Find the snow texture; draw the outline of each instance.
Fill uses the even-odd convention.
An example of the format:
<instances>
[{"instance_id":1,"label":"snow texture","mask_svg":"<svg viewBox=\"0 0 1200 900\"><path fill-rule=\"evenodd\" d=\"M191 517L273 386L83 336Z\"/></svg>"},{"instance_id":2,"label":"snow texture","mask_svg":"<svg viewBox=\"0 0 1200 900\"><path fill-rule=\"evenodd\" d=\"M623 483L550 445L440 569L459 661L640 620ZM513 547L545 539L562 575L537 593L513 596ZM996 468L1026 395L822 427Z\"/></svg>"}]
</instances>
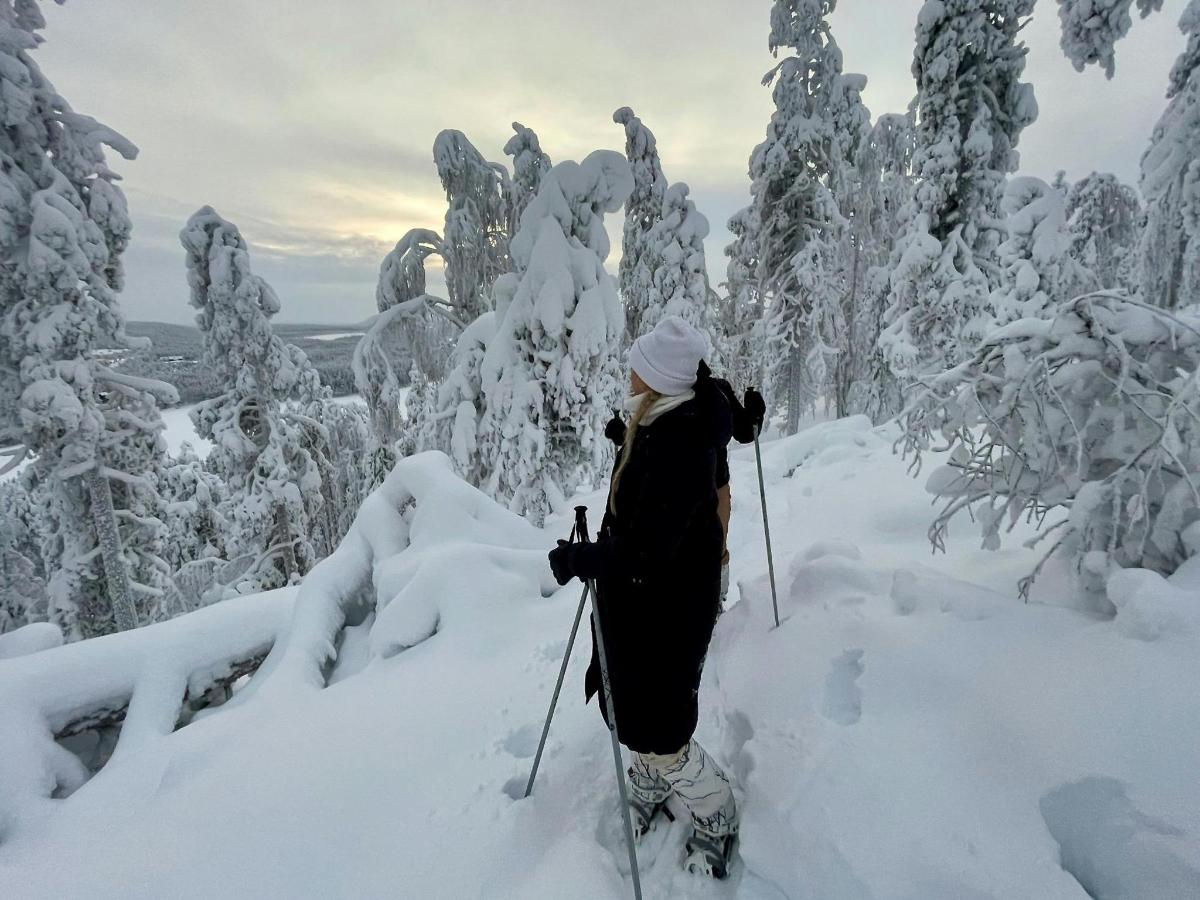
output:
<instances>
[{"instance_id":1,"label":"snow texture","mask_svg":"<svg viewBox=\"0 0 1200 900\"><path fill-rule=\"evenodd\" d=\"M83 882L100 898L383 896L462 897L629 897L607 733L593 707L580 702L588 641L577 642L533 796L519 800L579 597L578 583L560 590L549 580L544 553L571 523L555 516L539 532L455 477L444 456L422 455L403 462L366 504L344 545L304 581L287 626L288 593L240 598L161 625L0 662L4 826L0 835L0 894L17 899L70 895ZM698 738L734 778L743 822L731 881L712 885L680 871L685 825L664 826L657 855L642 848L642 883L647 897L953 898L1134 896L1145 885L1167 900L1195 896L1200 887L1200 788L1193 776L1200 739L1200 637L1194 629L1132 640L1119 623L1016 597L1015 581L1034 559L1033 551L982 552L966 533L949 539L948 553L924 568L927 498L889 449L897 434L858 417L819 425L763 447L784 622L773 628L753 453L732 453L734 604L719 621L701 689ZM66 802L47 798L55 783L67 789L88 776L48 734L84 706L148 687L154 659L172 695L188 672L201 681L235 651L275 641L270 659L232 701L166 735L178 699L150 692L119 753ZM1198 606L1200 575L1183 571L1168 584L1152 574L1141 592ZM597 511L605 499L598 491L578 498Z\"/></svg>"}]
</instances>

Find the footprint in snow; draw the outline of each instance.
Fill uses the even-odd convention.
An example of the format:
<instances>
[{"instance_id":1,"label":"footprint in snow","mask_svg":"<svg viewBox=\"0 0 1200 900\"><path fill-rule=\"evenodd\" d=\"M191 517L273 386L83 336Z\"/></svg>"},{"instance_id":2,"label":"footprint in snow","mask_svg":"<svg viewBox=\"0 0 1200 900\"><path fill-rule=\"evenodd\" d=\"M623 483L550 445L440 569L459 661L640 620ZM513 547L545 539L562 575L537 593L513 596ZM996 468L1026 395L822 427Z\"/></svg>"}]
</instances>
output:
<instances>
[{"instance_id":1,"label":"footprint in snow","mask_svg":"<svg viewBox=\"0 0 1200 900\"><path fill-rule=\"evenodd\" d=\"M540 736L540 727L533 724L527 724L515 730L508 735L501 741L500 745L503 750L518 759L526 759L531 758L535 755Z\"/></svg>"},{"instance_id":2,"label":"footprint in snow","mask_svg":"<svg viewBox=\"0 0 1200 900\"><path fill-rule=\"evenodd\" d=\"M857 680L864 670L862 659L865 652L861 649L851 649L846 651L832 661L831 668L826 678L822 713L827 719L845 726L856 724L860 720L862 699Z\"/></svg>"}]
</instances>

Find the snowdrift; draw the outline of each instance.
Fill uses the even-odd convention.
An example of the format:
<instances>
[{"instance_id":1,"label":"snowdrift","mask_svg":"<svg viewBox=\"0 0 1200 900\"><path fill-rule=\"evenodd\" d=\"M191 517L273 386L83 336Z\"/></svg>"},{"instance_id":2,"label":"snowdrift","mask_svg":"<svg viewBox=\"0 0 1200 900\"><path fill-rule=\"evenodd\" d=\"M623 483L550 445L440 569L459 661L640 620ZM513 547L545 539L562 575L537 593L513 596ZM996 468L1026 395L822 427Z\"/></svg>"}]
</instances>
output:
<instances>
[{"instance_id":1,"label":"snowdrift","mask_svg":"<svg viewBox=\"0 0 1200 900\"><path fill-rule=\"evenodd\" d=\"M752 450L732 455L734 604L718 624L702 688L700 738L735 776L743 819L739 857L729 883L701 883L680 870L683 822L666 827L641 852L646 898L691 897L936 900L1106 897L1175 900L1200 896L1200 577L1186 568L1168 582L1148 572L1125 572L1110 588L1119 612L1110 620L1049 602L1021 603L1015 585L1036 557L1018 544L994 554L978 549L972 534L951 534L946 556L928 556L929 497L891 453L892 434L848 418L764 446L783 625L774 629ZM629 897L607 736L596 710L581 704L587 642L577 645L533 797L520 800L580 589L550 583L543 555L571 524L560 517L538 531L453 477L443 456L404 460L367 503L343 545L305 580L263 666L232 700L177 731L134 741L69 798L8 791L11 774L32 785L31 769L3 769L8 826L0 840L0 897L99 897ZM4 741L16 697L34 697L16 731L45 741L64 696L65 647L0 663ZM225 604L121 638L148 643L152 634L198 632ZM106 657L97 669L142 668ZM604 495L582 497L598 515Z\"/></svg>"}]
</instances>

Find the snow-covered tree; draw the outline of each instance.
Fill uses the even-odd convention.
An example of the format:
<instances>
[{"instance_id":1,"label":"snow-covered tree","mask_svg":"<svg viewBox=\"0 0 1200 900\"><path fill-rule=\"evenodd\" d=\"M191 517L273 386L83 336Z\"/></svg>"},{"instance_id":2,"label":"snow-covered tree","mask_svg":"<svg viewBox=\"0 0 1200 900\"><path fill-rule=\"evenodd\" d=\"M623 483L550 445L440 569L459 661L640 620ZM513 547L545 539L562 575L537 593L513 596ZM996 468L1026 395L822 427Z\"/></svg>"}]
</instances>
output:
<instances>
[{"instance_id":1,"label":"snow-covered tree","mask_svg":"<svg viewBox=\"0 0 1200 900\"><path fill-rule=\"evenodd\" d=\"M271 286L252 272L247 245L237 228L206 206L191 217L180 235L187 254L188 281L204 345L205 360L229 387L223 394L197 405L191 414L198 436L213 442L208 464L224 480L228 493L220 512L230 528L226 538L226 555L250 560L237 590L245 592L277 587L306 572L317 560L311 540L323 503L321 465L309 450L308 423L287 406L289 399L305 405L321 400L326 393L314 368L300 349L283 342L271 329L270 319L281 307Z\"/></svg>"},{"instance_id":2,"label":"snow-covered tree","mask_svg":"<svg viewBox=\"0 0 1200 900\"><path fill-rule=\"evenodd\" d=\"M322 501L317 522L310 539L321 558L333 552L348 531L366 494L376 486L370 454L374 448L368 412L356 403L324 398L308 404L302 415L292 414L302 426L305 449L317 464L321 482Z\"/></svg>"},{"instance_id":3,"label":"snow-covered tree","mask_svg":"<svg viewBox=\"0 0 1200 900\"><path fill-rule=\"evenodd\" d=\"M174 399L173 389L161 383L138 382L116 375L97 358L97 350L136 346L126 335L117 299L124 277L120 258L132 231L125 200L105 159L105 146L132 160L138 151L128 140L90 117L74 112L32 59L45 23L35 0L0 2L0 155L0 249L6 262L0 269L0 405L4 410L0 446L13 448L10 466L29 454L36 458L24 477L39 504L42 565L49 574L49 617L75 638L136 626L154 607L160 548L156 515L157 433L161 426L157 405ZM132 455L123 452L127 441L138 449Z\"/></svg>"},{"instance_id":4,"label":"snow-covered tree","mask_svg":"<svg viewBox=\"0 0 1200 900\"><path fill-rule=\"evenodd\" d=\"M623 392L617 355L624 326L615 283L602 264L610 249L603 216L621 209L632 189L633 179L626 159L609 151L594 151L582 163L560 162L544 177L538 195L522 216L521 229L511 242L515 272L501 277L495 287L497 328L482 362L482 388L486 401L477 439L488 473L487 489L540 526L550 508L558 507L582 480L601 470L610 451L602 429Z\"/></svg>"},{"instance_id":5,"label":"snow-covered tree","mask_svg":"<svg viewBox=\"0 0 1200 900\"><path fill-rule=\"evenodd\" d=\"M168 558L174 571L195 560L211 558L225 558L224 538L226 525L220 513L225 491L224 484L216 474L208 469L190 444L185 442L165 472L162 494L166 502L166 518L169 536L170 554Z\"/></svg>"},{"instance_id":6,"label":"snow-covered tree","mask_svg":"<svg viewBox=\"0 0 1200 900\"><path fill-rule=\"evenodd\" d=\"M515 234L519 228L521 216L524 210L537 194L543 177L550 169L552 164L549 156L541 150L539 138L535 132L518 122L512 122L514 134L504 146L504 153L512 158L513 171L508 200L508 232L510 236Z\"/></svg>"},{"instance_id":7,"label":"snow-covered tree","mask_svg":"<svg viewBox=\"0 0 1200 900\"><path fill-rule=\"evenodd\" d=\"M763 334L764 300L757 278L758 268L757 234L758 220L753 207L746 207L734 214L726 224L734 239L724 250L728 260L725 288L727 297L719 307L721 328L725 343L728 362L725 374L737 390L761 386L765 358Z\"/></svg>"},{"instance_id":8,"label":"snow-covered tree","mask_svg":"<svg viewBox=\"0 0 1200 900\"><path fill-rule=\"evenodd\" d=\"M1033 0L927 0L919 14L913 70L918 86L918 124L915 169L919 182L892 265L892 303L881 342L895 375L908 378L942 370L966 357L984 332L991 317L988 302L991 290L1000 282L995 250L1003 238L1000 206L1005 179L1019 165L1016 147L1021 131L1036 118L1037 108L1031 85L1021 82L1027 50L1018 38L1033 8Z\"/></svg>"},{"instance_id":9,"label":"snow-covered tree","mask_svg":"<svg viewBox=\"0 0 1200 900\"><path fill-rule=\"evenodd\" d=\"M648 258L652 251L650 232L662 216L668 184L662 170L655 137L629 107L621 107L614 112L612 121L623 126L626 134L626 155L633 173L634 187L626 203L621 260L619 264L619 281L621 298L625 312L627 342L631 341L652 327L641 320L649 305L655 264Z\"/></svg>"},{"instance_id":10,"label":"snow-covered tree","mask_svg":"<svg viewBox=\"0 0 1200 900\"><path fill-rule=\"evenodd\" d=\"M1137 190L1120 182L1113 174L1093 172L1072 186L1067 194L1066 213L1071 242L1070 253L1078 265L1092 275L1091 283L1076 286L1075 295L1098 288L1136 291L1138 287L1137 247L1141 236L1143 212Z\"/></svg>"},{"instance_id":11,"label":"snow-covered tree","mask_svg":"<svg viewBox=\"0 0 1200 900\"><path fill-rule=\"evenodd\" d=\"M1061 304L1084 292L1093 278L1070 254L1071 239L1066 220L1066 197L1063 191L1052 187L1040 179L1028 176L1011 179L1002 202L1008 236L998 249L998 259L1002 272L1000 284L993 292L991 302L996 324L1004 324L1022 318L1053 318Z\"/></svg>"},{"instance_id":12,"label":"snow-covered tree","mask_svg":"<svg viewBox=\"0 0 1200 900\"><path fill-rule=\"evenodd\" d=\"M31 496L16 481L0 484L0 633L12 630L34 621L45 621L47 614L46 579L41 565L36 534L37 518Z\"/></svg>"},{"instance_id":13,"label":"snow-covered tree","mask_svg":"<svg viewBox=\"0 0 1200 900\"><path fill-rule=\"evenodd\" d=\"M857 188L852 195L850 226L843 241L850 243L842 253L848 271L848 352L845 365L840 370L839 387L846 397L838 405L849 413L866 415L875 421L883 421L901 411L901 388L882 355L878 344L890 298L890 272L888 265L901 229L902 216L912 199L915 183L912 168L915 150L915 132L912 114L884 114L875 122L867 139L861 143L857 163Z\"/></svg>"},{"instance_id":14,"label":"snow-covered tree","mask_svg":"<svg viewBox=\"0 0 1200 900\"><path fill-rule=\"evenodd\" d=\"M966 509L981 526L985 548L998 549L1001 529L1027 516L1038 524L1042 537L1056 540L1052 548L1072 563L1083 590L1099 609L1109 608L1102 591L1112 566L1149 568L1166 576L1200 549L1200 321L1194 310L1170 312L1112 295L1088 295L1062 305L1054 318L1020 319L992 332L971 359L933 379L905 412L906 448L917 453L950 439L949 463L932 474L927 488L947 501L930 530L935 546L942 546L948 523Z\"/></svg>"},{"instance_id":15,"label":"snow-covered tree","mask_svg":"<svg viewBox=\"0 0 1200 900\"><path fill-rule=\"evenodd\" d=\"M1169 104L1156 126L1141 165L1141 191L1146 203L1147 217L1141 244L1141 295L1145 301L1170 309L1181 308L1197 302L1200 297L1200 0L1190 0L1179 23L1187 38L1187 45L1170 73L1168 92Z\"/></svg>"},{"instance_id":16,"label":"snow-covered tree","mask_svg":"<svg viewBox=\"0 0 1200 900\"><path fill-rule=\"evenodd\" d=\"M507 173L503 167L487 161L461 131L445 130L437 135L433 148L435 163L449 204L445 219L441 253L444 259L447 292L452 305L462 311L460 327L464 326L489 309L490 288L498 276L510 269L509 254Z\"/></svg>"},{"instance_id":17,"label":"snow-covered tree","mask_svg":"<svg viewBox=\"0 0 1200 900\"><path fill-rule=\"evenodd\" d=\"M1078 71L1083 71L1087 64L1099 63L1111 79L1115 67L1114 44L1127 34L1132 24L1130 10L1135 0L1057 0L1062 28L1061 45L1067 57ZM1162 8L1163 0L1136 0L1139 13L1143 18Z\"/></svg>"},{"instance_id":18,"label":"snow-covered tree","mask_svg":"<svg viewBox=\"0 0 1200 900\"><path fill-rule=\"evenodd\" d=\"M774 109L765 140L754 151L750 160L752 206L738 217L736 261L744 267L748 252L753 254L755 288L765 304L766 385L769 398L786 398L788 433L797 430L802 409L813 402L827 380L829 363L837 356L846 335L845 289L839 264L839 243L847 224L834 191L847 190L854 180L849 171L871 120L859 97L866 78L842 72L842 55L830 31L828 17L836 9L836 0L776 0L771 13L770 51L777 56L784 47L790 51L764 78L764 84L773 84Z\"/></svg>"},{"instance_id":19,"label":"snow-covered tree","mask_svg":"<svg viewBox=\"0 0 1200 900\"><path fill-rule=\"evenodd\" d=\"M675 315L686 320L709 339L710 351L719 345L715 320L716 310L711 301L705 257L704 242L709 232L709 223L690 200L688 186L682 182L670 186L665 193L659 217L645 237L643 245L643 257L650 270L650 281L638 322L639 333L648 333L664 316ZM628 302L625 321L630 322Z\"/></svg>"},{"instance_id":20,"label":"snow-covered tree","mask_svg":"<svg viewBox=\"0 0 1200 900\"><path fill-rule=\"evenodd\" d=\"M483 367L488 347L496 333L497 312L489 312L480 316L460 335L453 351L452 365L442 383L436 387L436 408L426 419L433 427L418 437L417 449L439 448L448 454L462 478L477 486L483 484L487 474L485 461L499 457L499 447L480 447L480 424L486 405L483 389ZM510 273L500 277L493 289L496 295L515 289L517 279ZM498 308L507 308L511 300L511 295L496 300Z\"/></svg>"}]
</instances>

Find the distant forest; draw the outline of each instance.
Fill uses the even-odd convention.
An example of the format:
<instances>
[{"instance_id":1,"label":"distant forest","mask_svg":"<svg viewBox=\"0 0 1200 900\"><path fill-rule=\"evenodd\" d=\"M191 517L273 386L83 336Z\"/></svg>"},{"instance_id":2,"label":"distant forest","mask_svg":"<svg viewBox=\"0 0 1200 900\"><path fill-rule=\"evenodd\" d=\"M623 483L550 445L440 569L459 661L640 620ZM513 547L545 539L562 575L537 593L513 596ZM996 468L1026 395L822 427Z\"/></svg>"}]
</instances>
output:
<instances>
[{"instance_id":1,"label":"distant forest","mask_svg":"<svg viewBox=\"0 0 1200 900\"><path fill-rule=\"evenodd\" d=\"M219 383L211 367L203 365L200 332L194 326L138 321L127 322L127 334L149 338L152 344L148 350L134 351L121 359L115 368L125 373L162 380L176 387L182 404L191 404L215 396L227 387ZM322 381L337 396L355 393L351 362L354 350L362 334L362 325L344 326L274 323L271 327L285 341L300 347L319 372ZM411 361L398 360L397 371L406 374ZM346 335L322 339L321 335Z\"/></svg>"}]
</instances>

